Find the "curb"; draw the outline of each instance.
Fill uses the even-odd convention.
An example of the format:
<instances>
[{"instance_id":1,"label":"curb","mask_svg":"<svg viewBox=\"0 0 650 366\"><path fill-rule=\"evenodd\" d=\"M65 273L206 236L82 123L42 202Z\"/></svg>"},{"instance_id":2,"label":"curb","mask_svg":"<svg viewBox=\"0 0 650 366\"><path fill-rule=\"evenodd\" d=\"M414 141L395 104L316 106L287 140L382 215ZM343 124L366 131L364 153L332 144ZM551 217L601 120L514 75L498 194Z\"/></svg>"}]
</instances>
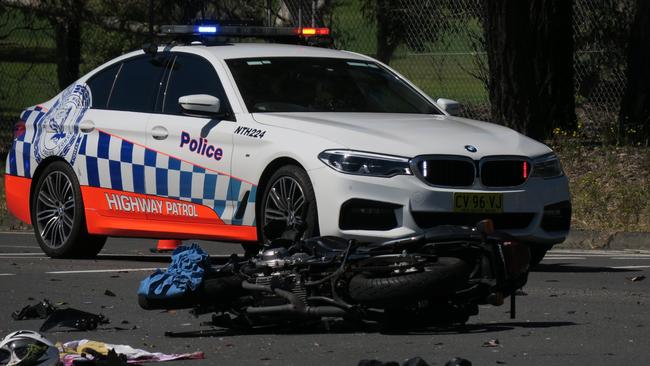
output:
<instances>
[{"instance_id":1,"label":"curb","mask_svg":"<svg viewBox=\"0 0 650 366\"><path fill-rule=\"evenodd\" d=\"M561 249L609 249L613 250L630 249L639 249L650 250L650 232L612 232L581 230L572 230L564 242L560 244L555 245L554 248Z\"/></svg>"}]
</instances>

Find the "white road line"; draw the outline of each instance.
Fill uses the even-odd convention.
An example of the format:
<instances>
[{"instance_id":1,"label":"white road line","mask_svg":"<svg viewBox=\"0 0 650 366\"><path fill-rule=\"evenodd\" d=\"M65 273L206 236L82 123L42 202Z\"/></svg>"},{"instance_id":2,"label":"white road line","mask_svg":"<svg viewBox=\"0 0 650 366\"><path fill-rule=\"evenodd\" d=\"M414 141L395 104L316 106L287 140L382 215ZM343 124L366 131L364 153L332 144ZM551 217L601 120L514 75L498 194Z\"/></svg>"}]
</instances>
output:
<instances>
[{"instance_id":1,"label":"white road line","mask_svg":"<svg viewBox=\"0 0 650 366\"><path fill-rule=\"evenodd\" d=\"M623 256L633 256L646 257L650 257L650 255L646 254L638 254L627 252L599 253L577 252L561 252L549 251L547 255L571 255L569 256L575 255L593 257L600 257Z\"/></svg>"},{"instance_id":2,"label":"white road line","mask_svg":"<svg viewBox=\"0 0 650 366\"><path fill-rule=\"evenodd\" d=\"M42 256L45 254L42 252L38 253L0 253L0 257L9 256Z\"/></svg>"},{"instance_id":3,"label":"white road line","mask_svg":"<svg viewBox=\"0 0 650 366\"><path fill-rule=\"evenodd\" d=\"M594 256L603 255L601 256L620 255L639 255L650 256L650 251L646 250L638 249L612 250L597 250L587 249L583 250L569 249L553 249L548 253L563 254L576 254Z\"/></svg>"},{"instance_id":4,"label":"white road line","mask_svg":"<svg viewBox=\"0 0 650 366\"><path fill-rule=\"evenodd\" d=\"M31 260L36 259L46 259L49 257L43 256L42 257L36 256L22 256L18 257L14 256L0 256L0 259L27 259Z\"/></svg>"},{"instance_id":5,"label":"white road line","mask_svg":"<svg viewBox=\"0 0 650 366\"><path fill-rule=\"evenodd\" d=\"M148 271L153 271L162 268L132 268L130 269L117 269L95 270L87 270L65 271L56 271L44 272L47 274L71 274L94 273L102 273L125 272Z\"/></svg>"},{"instance_id":6,"label":"white road line","mask_svg":"<svg viewBox=\"0 0 650 366\"><path fill-rule=\"evenodd\" d=\"M24 248L37 249L41 249L37 246L29 246L11 245L0 245L1 248Z\"/></svg>"},{"instance_id":7,"label":"white road line","mask_svg":"<svg viewBox=\"0 0 650 366\"><path fill-rule=\"evenodd\" d=\"M138 253L106 253L98 254L98 257L144 257L149 258L153 257L160 258L170 258L171 260L171 252L168 254L160 254Z\"/></svg>"},{"instance_id":8,"label":"white road line","mask_svg":"<svg viewBox=\"0 0 650 366\"><path fill-rule=\"evenodd\" d=\"M586 260L586 258L584 257L579 257L561 256L563 257L557 256L546 256L545 255L544 260Z\"/></svg>"},{"instance_id":9,"label":"white road line","mask_svg":"<svg viewBox=\"0 0 650 366\"><path fill-rule=\"evenodd\" d=\"M611 267L609 268L618 269L639 269L650 268L650 266L638 265L636 266L617 266Z\"/></svg>"},{"instance_id":10,"label":"white road line","mask_svg":"<svg viewBox=\"0 0 650 366\"><path fill-rule=\"evenodd\" d=\"M8 273L0 273L0 276L13 276L16 274Z\"/></svg>"}]
</instances>

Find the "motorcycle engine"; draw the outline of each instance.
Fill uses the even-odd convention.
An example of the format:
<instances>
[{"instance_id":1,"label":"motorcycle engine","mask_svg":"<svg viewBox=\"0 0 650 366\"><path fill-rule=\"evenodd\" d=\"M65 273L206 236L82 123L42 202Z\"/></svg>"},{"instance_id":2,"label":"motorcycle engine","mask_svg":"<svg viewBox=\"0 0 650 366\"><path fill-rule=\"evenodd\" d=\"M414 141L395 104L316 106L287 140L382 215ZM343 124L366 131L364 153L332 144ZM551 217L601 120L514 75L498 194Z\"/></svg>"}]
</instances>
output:
<instances>
[{"instance_id":1,"label":"motorcycle engine","mask_svg":"<svg viewBox=\"0 0 650 366\"><path fill-rule=\"evenodd\" d=\"M272 248L264 250L256 259L256 265L258 268L261 267L276 268L285 266L286 258L290 257L287 249L283 247L279 247L277 248Z\"/></svg>"},{"instance_id":2,"label":"motorcycle engine","mask_svg":"<svg viewBox=\"0 0 650 366\"><path fill-rule=\"evenodd\" d=\"M291 255L287 249L282 247L277 248L271 248L263 250L253 261L257 270L258 270L253 279L249 281L259 285L281 288L292 292L301 299L306 300L306 291L301 276L293 271L293 265L307 256L304 252Z\"/></svg>"}]
</instances>

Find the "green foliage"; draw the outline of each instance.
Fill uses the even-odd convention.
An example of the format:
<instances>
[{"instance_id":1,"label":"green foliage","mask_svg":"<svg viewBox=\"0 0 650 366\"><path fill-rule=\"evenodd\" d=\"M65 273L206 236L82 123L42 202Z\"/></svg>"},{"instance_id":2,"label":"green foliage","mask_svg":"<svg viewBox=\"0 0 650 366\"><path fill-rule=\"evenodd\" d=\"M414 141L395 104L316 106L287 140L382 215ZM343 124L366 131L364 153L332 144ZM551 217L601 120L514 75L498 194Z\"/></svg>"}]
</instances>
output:
<instances>
[{"instance_id":1,"label":"green foliage","mask_svg":"<svg viewBox=\"0 0 650 366\"><path fill-rule=\"evenodd\" d=\"M578 143L573 139L567 137L556 139L555 148L561 159L565 172L569 178L573 205L573 214L572 227L576 229L598 230L612 233L619 231L633 231L650 232L650 177L647 173L650 168L650 147L617 147L597 145L587 146Z\"/></svg>"},{"instance_id":2,"label":"green foliage","mask_svg":"<svg viewBox=\"0 0 650 366\"><path fill-rule=\"evenodd\" d=\"M626 46L628 42L635 5L633 0L621 0L619 1L599 1L595 3L590 1L578 1L574 7L574 34L575 48L574 67L576 71L577 102L596 104L602 107L618 108L624 87L621 78L625 73L627 61L627 53Z\"/></svg>"}]
</instances>

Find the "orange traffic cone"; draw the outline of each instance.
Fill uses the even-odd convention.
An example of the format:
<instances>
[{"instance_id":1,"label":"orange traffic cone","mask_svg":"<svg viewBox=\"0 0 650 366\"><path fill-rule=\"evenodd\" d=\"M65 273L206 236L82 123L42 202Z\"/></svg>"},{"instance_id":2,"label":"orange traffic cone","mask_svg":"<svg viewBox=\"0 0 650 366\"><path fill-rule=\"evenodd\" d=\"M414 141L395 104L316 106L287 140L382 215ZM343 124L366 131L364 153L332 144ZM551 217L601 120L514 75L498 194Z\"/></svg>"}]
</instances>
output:
<instances>
[{"instance_id":1,"label":"orange traffic cone","mask_svg":"<svg viewBox=\"0 0 650 366\"><path fill-rule=\"evenodd\" d=\"M162 253L174 251L176 248L182 244L182 240L172 239L160 239L159 241L158 239L157 247L151 249L151 252L156 253Z\"/></svg>"}]
</instances>

